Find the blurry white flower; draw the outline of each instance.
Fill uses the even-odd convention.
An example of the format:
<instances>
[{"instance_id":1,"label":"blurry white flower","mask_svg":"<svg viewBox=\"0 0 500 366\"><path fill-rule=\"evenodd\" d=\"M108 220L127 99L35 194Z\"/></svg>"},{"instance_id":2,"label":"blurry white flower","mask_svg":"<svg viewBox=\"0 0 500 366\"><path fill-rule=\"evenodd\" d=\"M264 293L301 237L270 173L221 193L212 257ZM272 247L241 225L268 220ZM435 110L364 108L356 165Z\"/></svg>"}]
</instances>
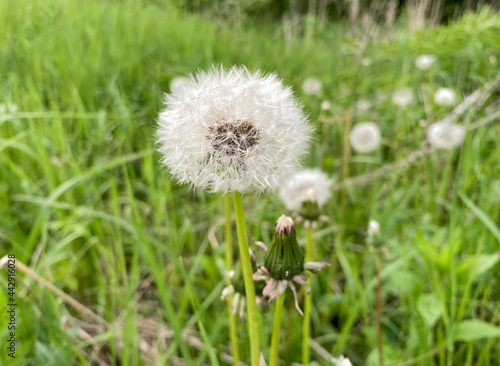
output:
<instances>
[{"instance_id":1,"label":"blurry white flower","mask_svg":"<svg viewBox=\"0 0 500 366\"><path fill-rule=\"evenodd\" d=\"M465 127L461 125L457 125L446 122L438 122L429 126L427 134L427 138L429 142L434 148L441 149L451 149L462 144L465 137Z\"/></svg>"},{"instance_id":2,"label":"blurry white flower","mask_svg":"<svg viewBox=\"0 0 500 366\"><path fill-rule=\"evenodd\" d=\"M330 110L332 106L330 102L326 100L321 103L321 109L325 111Z\"/></svg>"},{"instance_id":3,"label":"blurry white flower","mask_svg":"<svg viewBox=\"0 0 500 366\"><path fill-rule=\"evenodd\" d=\"M170 91L173 93L180 90L184 88L189 88L191 81L188 77L176 77L171 80L170 85Z\"/></svg>"},{"instance_id":4,"label":"blurry white flower","mask_svg":"<svg viewBox=\"0 0 500 366\"><path fill-rule=\"evenodd\" d=\"M408 88L403 88L393 93L392 97L393 103L401 107L405 107L411 103L412 103L413 99L413 95L412 91Z\"/></svg>"},{"instance_id":5,"label":"blurry white flower","mask_svg":"<svg viewBox=\"0 0 500 366\"><path fill-rule=\"evenodd\" d=\"M367 233L369 237L372 237L378 235L380 232L380 224L375 220L370 220L369 223L368 227L368 231Z\"/></svg>"},{"instance_id":6,"label":"blurry white flower","mask_svg":"<svg viewBox=\"0 0 500 366\"><path fill-rule=\"evenodd\" d=\"M341 355L338 359L335 359L335 358L332 360L335 365L338 366L353 366L350 360Z\"/></svg>"},{"instance_id":7,"label":"blurry white flower","mask_svg":"<svg viewBox=\"0 0 500 366\"><path fill-rule=\"evenodd\" d=\"M363 58L361 61L361 65L365 67L369 66L370 64L371 66L371 59L369 58Z\"/></svg>"},{"instance_id":8,"label":"blurry white flower","mask_svg":"<svg viewBox=\"0 0 500 366\"><path fill-rule=\"evenodd\" d=\"M306 151L312 130L299 104L293 96L290 88L284 87L280 79L274 74L265 76L258 72L252 73L244 67L234 67L229 70L214 66L208 71L200 73L190 81L190 85L166 95L166 108L159 116L157 136L158 149L162 155L162 161L180 182L189 182L194 186L224 192L236 190L241 191L275 189L279 187L283 179L298 168L300 158Z\"/></svg>"},{"instance_id":9,"label":"blurry white flower","mask_svg":"<svg viewBox=\"0 0 500 366\"><path fill-rule=\"evenodd\" d=\"M330 187L332 183L326 174L319 169L307 169L298 172L291 176L286 185L280 190L280 197L288 210L293 211L299 211L302 207L303 202L311 199L311 194L320 208L327 202L331 195Z\"/></svg>"},{"instance_id":10,"label":"blurry white flower","mask_svg":"<svg viewBox=\"0 0 500 366\"><path fill-rule=\"evenodd\" d=\"M310 95L317 95L321 92L322 86L322 82L319 80L315 78L309 78L305 79L302 85L302 88L305 94Z\"/></svg>"},{"instance_id":11,"label":"blurry white flower","mask_svg":"<svg viewBox=\"0 0 500 366\"><path fill-rule=\"evenodd\" d=\"M378 127L375 123L371 122L357 123L352 130L349 137L350 139L351 145L356 152L364 153L371 152L377 149L380 144L381 138L380 131Z\"/></svg>"},{"instance_id":12,"label":"blurry white flower","mask_svg":"<svg viewBox=\"0 0 500 366\"><path fill-rule=\"evenodd\" d=\"M365 111L369 109L370 107L370 103L367 101L363 99L359 99L356 103L356 108L361 111Z\"/></svg>"},{"instance_id":13,"label":"blurry white flower","mask_svg":"<svg viewBox=\"0 0 500 366\"><path fill-rule=\"evenodd\" d=\"M430 68L435 62L437 60L436 56L432 55L422 55L418 57L417 57L415 61L415 64L418 69L422 70L426 70Z\"/></svg>"},{"instance_id":14,"label":"blurry white flower","mask_svg":"<svg viewBox=\"0 0 500 366\"><path fill-rule=\"evenodd\" d=\"M455 101L455 93L452 89L446 88L440 88L435 92L434 97L435 102L439 105L446 106L453 105Z\"/></svg>"}]
</instances>

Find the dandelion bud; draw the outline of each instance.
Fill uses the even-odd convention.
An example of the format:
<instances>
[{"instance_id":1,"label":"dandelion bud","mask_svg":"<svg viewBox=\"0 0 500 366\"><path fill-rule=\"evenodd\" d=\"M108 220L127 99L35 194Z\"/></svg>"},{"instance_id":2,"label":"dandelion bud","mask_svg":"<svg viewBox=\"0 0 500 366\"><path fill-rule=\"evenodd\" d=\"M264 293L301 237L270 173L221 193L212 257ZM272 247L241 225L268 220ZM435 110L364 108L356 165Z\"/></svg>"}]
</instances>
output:
<instances>
[{"instance_id":1,"label":"dandelion bud","mask_svg":"<svg viewBox=\"0 0 500 366\"><path fill-rule=\"evenodd\" d=\"M302 85L302 89L305 94L310 95L316 95L320 94L322 87L322 82L319 80L315 78L309 78L305 79Z\"/></svg>"},{"instance_id":2,"label":"dandelion bud","mask_svg":"<svg viewBox=\"0 0 500 366\"><path fill-rule=\"evenodd\" d=\"M287 209L298 213L307 220L317 220L320 215L320 211L323 205L327 202L331 195L330 187L331 183L327 175L318 169L308 169L299 172L292 176L287 184L280 192L280 196Z\"/></svg>"},{"instance_id":3,"label":"dandelion bud","mask_svg":"<svg viewBox=\"0 0 500 366\"><path fill-rule=\"evenodd\" d=\"M303 272L304 268L304 254L299 246L296 237L295 228L292 218L282 215L277 221L275 225L275 232L273 241L266 254L264 262L265 267L269 272L271 277L278 280L286 280L291 279L295 276Z\"/></svg>"},{"instance_id":4,"label":"dandelion bud","mask_svg":"<svg viewBox=\"0 0 500 366\"><path fill-rule=\"evenodd\" d=\"M433 55L421 55L415 60L415 64L418 69L422 70L426 70L432 67L432 66L435 62L437 58Z\"/></svg>"},{"instance_id":5,"label":"dandelion bud","mask_svg":"<svg viewBox=\"0 0 500 366\"><path fill-rule=\"evenodd\" d=\"M429 126L427 134L427 139L431 146L437 149L451 149L462 144L465 137L465 130L464 126L460 125L456 125L446 122L438 122Z\"/></svg>"},{"instance_id":6,"label":"dandelion bud","mask_svg":"<svg viewBox=\"0 0 500 366\"><path fill-rule=\"evenodd\" d=\"M377 149L380 144L381 138L380 131L378 127L375 123L371 122L357 123L352 130L349 136L351 145L355 151L362 153L366 153L371 152Z\"/></svg>"},{"instance_id":7,"label":"dandelion bud","mask_svg":"<svg viewBox=\"0 0 500 366\"><path fill-rule=\"evenodd\" d=\"M398 91L394 92L392 97L393 103L403 108L409 105L413 100L413 95L412 91L408 88L403 88L405 89L396 90Z\"/></svg>"},{"instance_id":8,"label":"dandelion bud","mask_svg":"<svg viewBox=\"0 0 500 366\"><path fill-rule=\"evenodd\" d=\"M452 89L446 88L440 88L435 92L434 97L435 103L442 106L446 106L453 105L455 102L455 93Z\"/></svg>"},{"instance_id":9,"label":"dandelion bud","mask_svg":"<svg viewBox=\"0 0 500 366\"><path fill-rule=\"evenodd\" d=\"M166 95L166 109L159 114L157 140L158 149L162 155L162 161L180 182L190 183L194 186L220 192L277 189L285 178L299 167L298 162L307 149L312 131L299 103L295 99L290 88L285 87L275 74L265 76L258 72L252 73L244 67L234 67L229 70L214 67L189 79L189 83L181 88L174 87L171 93Z\"/></svg>"}]
</instances>

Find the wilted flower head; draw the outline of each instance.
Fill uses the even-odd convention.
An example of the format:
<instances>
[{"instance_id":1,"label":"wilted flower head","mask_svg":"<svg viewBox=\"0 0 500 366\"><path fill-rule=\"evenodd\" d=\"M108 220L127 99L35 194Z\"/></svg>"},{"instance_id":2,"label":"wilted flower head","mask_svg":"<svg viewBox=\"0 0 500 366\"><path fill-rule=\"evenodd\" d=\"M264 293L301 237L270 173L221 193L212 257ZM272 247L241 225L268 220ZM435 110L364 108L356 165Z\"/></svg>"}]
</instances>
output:
<instances>
[{"instance_id":1,"label":"wilted flower head","mask_svg":"<svg viewBox=\"0 0 500 366\"><path fill-rule=\"evenodd\" d=\"M381 138L380 131L378 127L375 123L371 122L357 123L352 130L349 136L351 144L354 150L361 153L365 153L373 151L377 149L380 144Z\"/></svg>"},{"instance_id":2,"label":"wilted flower head","mask_svg":"<svg viewBox=\"0 0 500 366\"><path fill-rule=\"evenodd\" d=\"M457 125L447 122L438 122L429 126L427 134L427 139L431 145L435 148L440 149L451 149L462 144L465 137L465 127L461 125Z\"/></svg>"},{"instance_id":3,"label":"wilted flower head","mask_svg":"<svg viewBox=\"0 0 500 366\"><path fill-rule=\"evenodd\" d=\"M302 85L302 88L305 94L310 95L317 95L321 92L322 86L322 82L319 80L315 78L309 78L305 79Z\"/></svg>"},{"instance_id":4,"label":"wilted flower head","mask_svg":"<svg viewBox=\"0 0 500 366\"><path fill-rule=\"evenodd\" d=\"M426 70L430 68L435 62L437 60L436 56L432 55L421 55L415 60L415 64L418 69L422 70Z\"/></svg>"},{"instance_id":5,"label":"wilted flower head","mask_svg":"<svg viewBox=\"0 0 500 366\"><path fill-rule=\"evenodd\" d=\"M191 80L187 77L176 77L171 80L170 85L170 89L172 93L173 93L184 88L188 88L190 86Z\"/></svg>"},{"instance_id":6,"label":"wilted flower head","mask_svg":"<svg viewBox=\"0 0 500 366\"><path fill-rule=\"evenodd\" d=\"M435 92L434 97L435 102L439 105L446 106L453 105L455 102L455 93L452 89L446 88L440 88Z\"/></svg>"},{"instance_id":7,"label":"wilted flower head","mask_svg":"<svg viewBox=\"0 0 500 366\"><path fill-rule=\"evenodd\" d=\"M330 266L327 262L304 262L304 254L297 242L293 220L289 217L283 215L276 221L274 237L268 250L263 242L258 242L259 247L266 252L264 263L254 275L254 280L266 280L267 284L262 292L263 297L269 297L270 302L285 292L287 288L291 289L294 295L296 309L302 316L303 314L298 304L297 293L292 280L301 285L308 286L310 293L310 288L305 279L300 276L306 269L313 272L318 272L325 267Z\"/></svg>"},{"instance_id":8,"label":"wilted flower head","mask_svg":"<svg viewBox=\"0 0 500 366\"><path fill-rule=\"evenodd\" d=\"M177 89L166 95L166 109L160 113L157 135L158 148L162 155L162 161L181 182L189 182L194 186L224 192L236 190L241 191L273 189L278 188L283 178L298 168L300 159L307 149L310 137L311 129L299 103L294 98L290 88L284 87L280 79L274 74L265 76L258 72L252 73L244 67L234 67L229 70L213 67L208 71L199 73L186 87Z\"/></svg>"},{"instance_id":9,"label":"wilted flower head","mask_svg":"<svg viewBox=\"0 0 500 366\"><path fill-rule=\"evenodd\" d=\"M330 187L332 182L329 180L327 175L319 169L306 169L296 173L291 177L286 186L281 189L280 196L287 209L291 211L295 211L309 220L316 220L319 216L319 209L327 202L331 195ZM316 210L312 207L308 203L315 205Z\"/></svg>"},{"instance_id":10,"label":"wilted flower head","mask_svg":"<svg viewBox=\"0 0 500 366\"><path fill-rule=\"evenodd\" d=\"M413 95L412 91L408 88L404 88L394 92L392 97L393 103L401 107L405 107L411 103L412 103L413 99Z\"/></svg>"}]
</instances>

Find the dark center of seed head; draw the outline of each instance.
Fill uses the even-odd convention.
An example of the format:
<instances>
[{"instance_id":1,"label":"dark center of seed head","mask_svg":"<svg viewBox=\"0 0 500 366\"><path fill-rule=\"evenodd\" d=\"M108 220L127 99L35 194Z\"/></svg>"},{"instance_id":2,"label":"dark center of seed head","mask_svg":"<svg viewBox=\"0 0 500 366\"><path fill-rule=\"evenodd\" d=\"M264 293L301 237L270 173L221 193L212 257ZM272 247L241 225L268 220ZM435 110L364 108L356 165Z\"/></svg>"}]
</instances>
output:
<instances>
[{"instance_id":1,"label":"dark center of seed head","mask_svg":"<svg viewBox=\"0 0 500 366\"><path fill-rule=\"evenodd\" d=\"M255 147L260 139L260 134L253 124L247 121L219 121L213 126L209 127L209 135L205 136L209 140L212 147L223 156L242 156Z\"/></svg>"}]
</instances>

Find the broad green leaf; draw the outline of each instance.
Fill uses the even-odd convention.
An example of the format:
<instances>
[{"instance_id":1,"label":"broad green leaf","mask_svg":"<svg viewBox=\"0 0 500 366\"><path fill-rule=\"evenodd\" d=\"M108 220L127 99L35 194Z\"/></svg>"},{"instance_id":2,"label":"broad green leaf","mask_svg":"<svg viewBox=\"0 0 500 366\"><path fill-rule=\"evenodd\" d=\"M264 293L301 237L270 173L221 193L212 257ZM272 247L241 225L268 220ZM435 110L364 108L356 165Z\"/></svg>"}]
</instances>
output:
<instances>
[{"instance_id":1,"label":"broad green leaf","mask_svg":"<svg viewBox=\"0 0 500 366\"><path fill-rule=\"evenodd\" d=\"M455 341L460 341L469 342L487 338L491 338L500 337L500 327L492 325L486 322L479 320L466 320L457 324L454 333L454 337Z\"/></svg>"},{"instance_id":2,"label":"broad green leaf","mask_svg":"<svg viewBox=\"0 0 500 366\"><path fill-rule=\"evenodd\" d=\"M458 265L457 270L458 275L465 275L469 281L473 281L494 267L499 260L500 256L497 252L493 254L483 255L474 256L467 259Z\"/></svg>"},{"instance_id":3,"label":"broad green leaf","mask_svg":"<svg viewBox=\"0 0 500 366\"><path fill-rule=\"evenodd\" d=\"M417 309L419 313L422 317L427 326L431 327L435 325L435 324L443 314L444 309L443 305L439 300L434 294L425 294L420 296L417 302Z\"/></svg>"}]
</instances>

